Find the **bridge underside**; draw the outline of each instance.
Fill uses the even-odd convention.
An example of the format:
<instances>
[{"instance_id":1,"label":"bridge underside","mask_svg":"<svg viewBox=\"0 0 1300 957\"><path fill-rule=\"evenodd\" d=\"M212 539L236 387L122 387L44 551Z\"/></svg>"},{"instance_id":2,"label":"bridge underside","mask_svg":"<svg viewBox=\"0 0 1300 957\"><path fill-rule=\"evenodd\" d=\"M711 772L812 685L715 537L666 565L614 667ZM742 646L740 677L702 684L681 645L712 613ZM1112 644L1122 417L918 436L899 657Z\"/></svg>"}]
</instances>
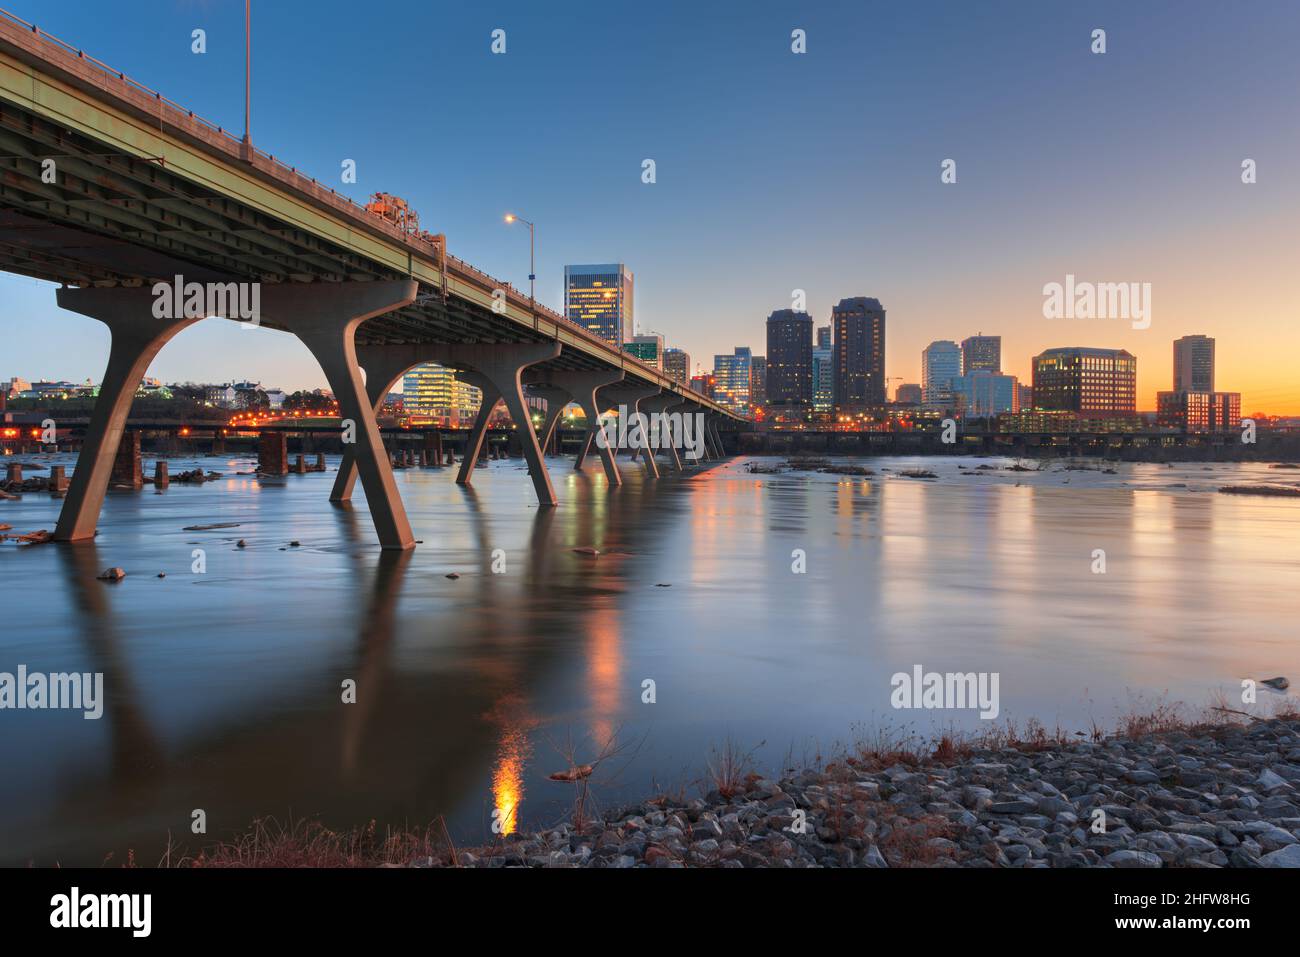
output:
<instances>
[{"instance_id":1,"label":"bridge underside","mask_svg":"<svg viewBox=\"0 0 1300 957\"><path fill-rule=\"evenodd\" d=\"M155 319L152 288L157 282L258 283L261 301L259 324L299 336L320 363L346 417L356 424L357 441L342 465L333 498L345 500L359 472L383 547L405 550L414 541L379 434L374 414L393 383L414 364L435 360L485 390L485 414L503 400L521 434L539 502L549 506L556 501L541 452L564 404L576 401L594 423L601 410L601 387L617 382L719 417L720 408L526 299L421 237L409 237L265 155L249 151L241 162L228 134L215 135L166 101L142 97L134 86L90 69L75 57L0 22L0 270L60 283L59 305L103 321L113 331L109 363L55 537L68 540L89 538L93 532L132 397L153 356L196 318ZM539 442L528 415L527 397L546 398L549 414ZM612 453L601 449L610 484L620 481Z\"/></svg>"}]
</instances>

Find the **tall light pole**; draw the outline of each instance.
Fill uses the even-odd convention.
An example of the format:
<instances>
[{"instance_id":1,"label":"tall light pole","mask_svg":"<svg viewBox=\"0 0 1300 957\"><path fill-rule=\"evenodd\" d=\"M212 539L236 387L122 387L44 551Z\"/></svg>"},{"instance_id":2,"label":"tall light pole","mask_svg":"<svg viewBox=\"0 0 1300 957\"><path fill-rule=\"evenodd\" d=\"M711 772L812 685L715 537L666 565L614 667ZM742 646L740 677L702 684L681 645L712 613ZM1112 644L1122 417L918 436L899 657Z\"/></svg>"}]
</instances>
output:
<instances>
[{"instance_id":1,"label":"tall light pole","mask_svg":"<svg viewBox=\"0 0 1300 957\"><path fill-rule=\"evenodd\" d=\"M245 126L244 144L247 155L245 159L251 159L251 24L251 0L246 0L246 81Z\"/></svg>"},{"instance_id":2,"label":"tall light pole","mask_svg":"<svg viewBox=\"0 0 1300 957\"><path fill-rule=\"evenodd\" d=\"M534 322L536 322L535 281L534 224L512 213L508 213L505 217L505 223L512 224L517 221L527 225L530 233L530 306L533 312Z\"/></svg>"}]
</instances>

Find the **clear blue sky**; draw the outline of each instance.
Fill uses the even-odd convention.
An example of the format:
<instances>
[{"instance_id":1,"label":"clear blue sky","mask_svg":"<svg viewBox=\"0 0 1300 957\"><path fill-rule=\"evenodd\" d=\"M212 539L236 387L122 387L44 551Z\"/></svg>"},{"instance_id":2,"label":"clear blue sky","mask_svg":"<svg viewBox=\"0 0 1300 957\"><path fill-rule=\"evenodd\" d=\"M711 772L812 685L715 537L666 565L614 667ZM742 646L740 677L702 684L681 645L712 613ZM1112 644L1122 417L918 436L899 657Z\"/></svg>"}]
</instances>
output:
<instances>
[{"instance_id":1,"label":"clear blue sky","mask_svg":"<svg viewBox=\"0 0 1300 957\"><path fill-rule=\"evenodd\" d=\"M918 382L920 350L932 339L1001 332L1007 371L1027 376L1029 356L1047 347L1078 344L1129 348L1139 356L1139 398L1168 385L1170 340L1191 331L1220 336L1220 388L1237 388L1264 405L1300 405L1293 368L1266 373L1279 348L1300 351L1300 297L1291 284L1300 209L1300 5L1294 2L690 3L454 3L335 0L254 0L253 138L258 145L363 200L377 189L412 201L426 228L447 233L452 253L526 288L527 230L502 224L512 209L538 223L539 297L559 309L564 263L623 261L635 272L637 321L705 364L740 343L765 352L764 318L802 287L818 325L842 296L876 295L889 311L888 375ZM234 131L243 125L243 0L0 0L1 5ZM59 314L47 284L0 275L0 377L100 379L108 335L93 321ZM189 330L165 349L150 372L166 380L251 378L290 389L324 384L305 350L289 337L212 321ZM1150 281L1155 285L1153 328L1138 332L1112 320L1053 325L1041 316L1042 286L1069 273L1101 281ZM1245 188L1238 175L1244 156L1258 160L1260 183ZM493 28L506 29L508 53L495 57L488 49ZM344 158L358 161L357 186L338 183ZM958 184L939 183L944 158L957 160ZM1090 32L1106 28L1108 53L1090 53ZM807 30L808 54L789 51L793 28ZM194 28L207 30L207 55L189 52ZM644 158L656 160L658 183L641 184Z\"/></svg>"}]
</instances>

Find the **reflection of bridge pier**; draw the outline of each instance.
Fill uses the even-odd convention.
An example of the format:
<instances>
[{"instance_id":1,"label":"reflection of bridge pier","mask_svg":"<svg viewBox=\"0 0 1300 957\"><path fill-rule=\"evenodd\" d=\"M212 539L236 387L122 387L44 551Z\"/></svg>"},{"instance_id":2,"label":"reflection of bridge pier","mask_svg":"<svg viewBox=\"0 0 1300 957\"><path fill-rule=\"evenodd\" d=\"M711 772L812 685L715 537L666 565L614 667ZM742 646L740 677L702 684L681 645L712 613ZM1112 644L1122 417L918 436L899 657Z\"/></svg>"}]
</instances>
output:
<instances>
[{"instance_id":1,"label":"reflection of bridge pier","mask_svg":"<svg viewBox=\"0 0 1300 957\"><path fill-rule=\"evenodd\" d=\"M165 760L158 738L139 705L140 696L135 689L114 628L113 615L108 598L109 590L97 579L102 567L95 542L79 542L57 552L66 570L65 575L91 657L91 670L104 674L104 719L109 727L112 775L114 779L131 785L142 784L163 770Z\"/></svg>"}]
</instances>

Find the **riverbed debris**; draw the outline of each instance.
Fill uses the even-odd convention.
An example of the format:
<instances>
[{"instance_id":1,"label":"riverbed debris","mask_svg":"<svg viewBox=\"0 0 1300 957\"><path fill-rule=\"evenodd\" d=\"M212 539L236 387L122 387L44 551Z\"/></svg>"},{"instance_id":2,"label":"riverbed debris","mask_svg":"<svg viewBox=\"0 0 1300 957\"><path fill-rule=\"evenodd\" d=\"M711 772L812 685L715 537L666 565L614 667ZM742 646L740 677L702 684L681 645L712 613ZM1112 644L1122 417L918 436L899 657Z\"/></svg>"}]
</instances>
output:
<instances>
[{"instance_id":1,"label":"riverbed debris","mask_svg":"<svg viewBox=\"0 0 1300 957\"><path fill-rule=\"evenodd\" d=\"M594 771L594 766L589 764L577 766L572 766L565 770L552 773L548 776L550 780L569 783L585 779L591 776Z\"/></svg>"},{"instance_id":2,"label":"riverbed debris","mask_svg":"<svg viewBox=\"0 0 1300 957\"><path fill-rule=\"evenodd\" d=\"M1300 487L1275 485L1234 485L1220 487L1219 492L1229 494L1284 497L1300 497Z\"/></svg>"},{"instance_id":3,"label":"riverbed debris","mask_svg":"<svg viewBox=\"0 0 1300 957\"><path fill-rule=\"evenodd\" d=\"M218 523L199 525L186 526L181 530L190 531L200 531L222 529L238 527L243 523L230 522L225 523Z\"/></svg>"}]
</instances>

